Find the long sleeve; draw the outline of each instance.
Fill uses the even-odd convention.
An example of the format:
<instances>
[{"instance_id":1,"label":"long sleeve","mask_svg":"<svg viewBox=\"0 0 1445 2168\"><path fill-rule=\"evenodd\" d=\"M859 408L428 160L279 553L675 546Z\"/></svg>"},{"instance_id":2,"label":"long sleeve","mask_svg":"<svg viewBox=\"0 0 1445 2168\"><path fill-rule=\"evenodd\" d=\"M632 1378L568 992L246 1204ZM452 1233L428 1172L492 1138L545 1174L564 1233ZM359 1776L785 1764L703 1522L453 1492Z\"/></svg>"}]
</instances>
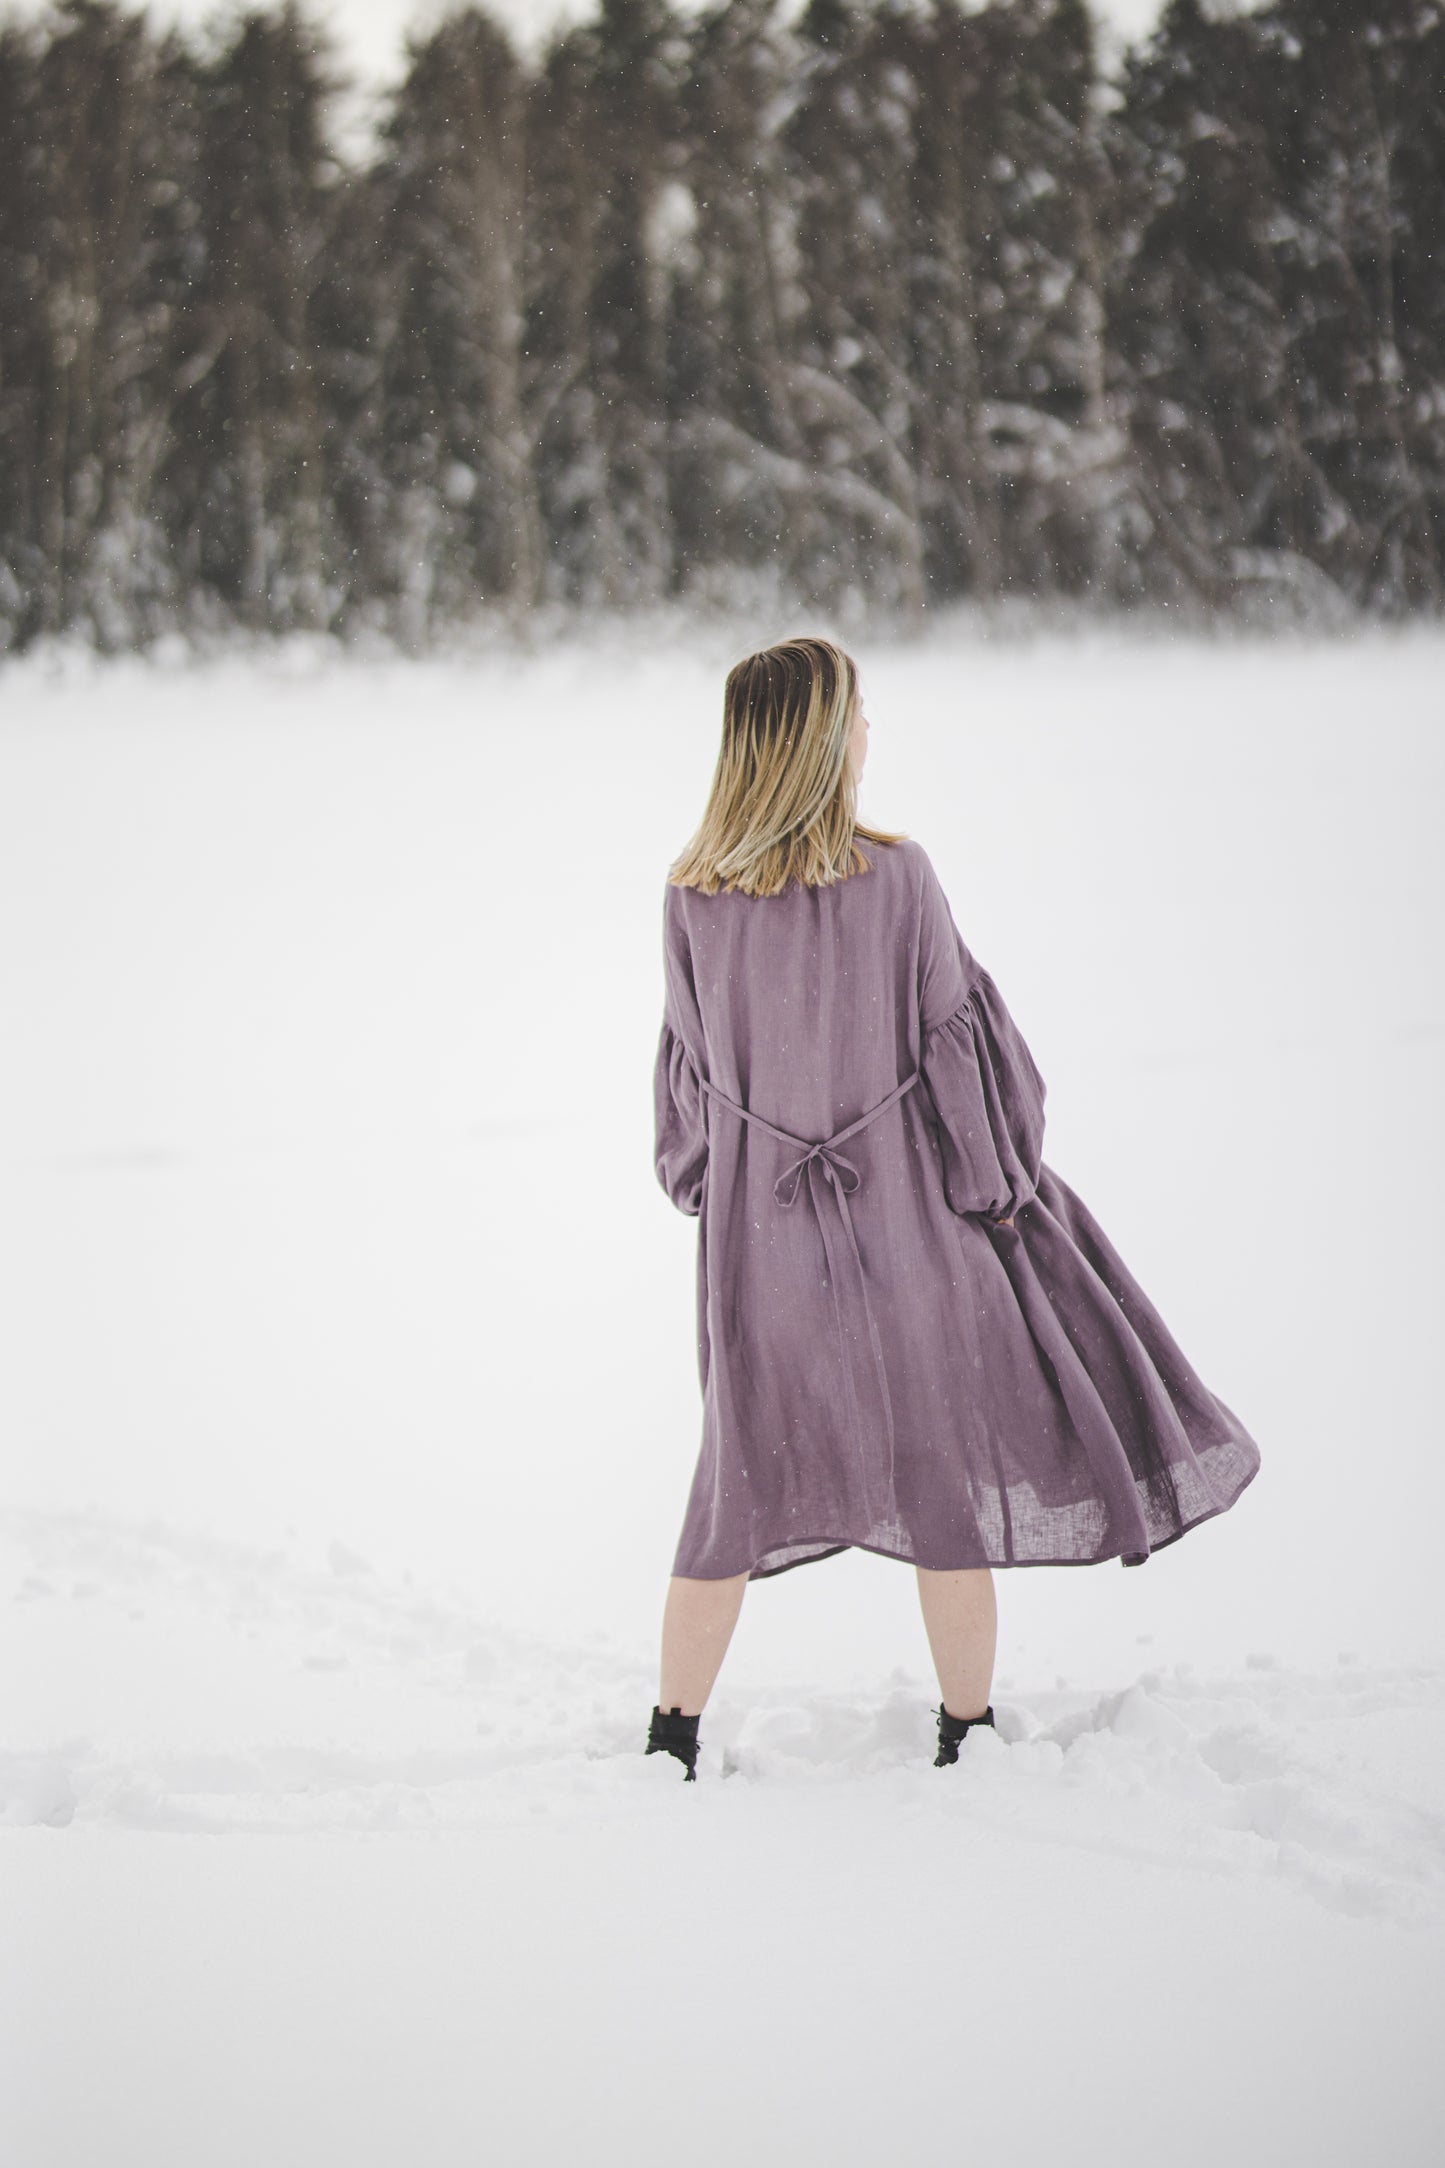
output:
<instances>
[{"instance_id":1,"label":"long sleeve","mask_svg":"<svg viewBox=\"0 0 1445 2168\"><path fill-rule=\"evenodd\" d=\"M919 981L922 1077L936 1111L947 1201L959 1215L982 1214L996 1221L1011 1218L1037 1194L1045 1125L1045 1082L991 975L980 966L964 944L930 864L926 870L920 909Z\"/></svg>"},{"instance_id":2,"label":"long sleeve","mask_svg":"<svg viewBox=\"0 0 1445 2168\"><path fill-rule=\"evenodd\" d=\"M675 1207L694 1217L700 1212L703 1177L708 1156L703 1097L695 1069L683 1042L665 1016L659 1036L654 1072L655 1164L658 1180Z\"/></svg>"},{"instance_id":3,"label":"long sleeve","mask_svg":"<svg viewBox=\"0 0 1445 2168\"><path fill-rule=\"evenodd\" d=\"M655 1166L657 1178L674 1206L693 1217L699 1214L708 1151L705 1102L696 1062L688 1049L687 1030L700 1039L701 1021L694 988L691 956L678 888L669 883L665 897L663 934L664 1012L654 1064Z\"/></svg>"}]
</instances>

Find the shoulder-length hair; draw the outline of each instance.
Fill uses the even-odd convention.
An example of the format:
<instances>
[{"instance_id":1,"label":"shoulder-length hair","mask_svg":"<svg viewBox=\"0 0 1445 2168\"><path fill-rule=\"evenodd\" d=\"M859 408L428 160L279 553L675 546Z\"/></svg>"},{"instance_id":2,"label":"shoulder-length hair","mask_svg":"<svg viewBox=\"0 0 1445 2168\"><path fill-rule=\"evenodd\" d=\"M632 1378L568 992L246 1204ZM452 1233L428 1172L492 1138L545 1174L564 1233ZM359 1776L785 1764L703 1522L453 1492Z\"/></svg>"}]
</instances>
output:
<instances>
[{"instance_id":1,"label":"shoulder-length hair","mask_svg":"<svg viewBox=\"0 0 1445 2168\"><path fill-rule=\"evenodd\" d=\"M797 638L750 655L734 665L726 680L721 748L703 818L694 836L669 869L668 882L713 894L721 888L759 896L777 895L796 878L808 886L827 885L869 868L854 839L891 845L905 836L860 824L856 818L857 780L846 754L859 700L858 669L844 650L821 638Z\"/></svg>"}]
</instances>

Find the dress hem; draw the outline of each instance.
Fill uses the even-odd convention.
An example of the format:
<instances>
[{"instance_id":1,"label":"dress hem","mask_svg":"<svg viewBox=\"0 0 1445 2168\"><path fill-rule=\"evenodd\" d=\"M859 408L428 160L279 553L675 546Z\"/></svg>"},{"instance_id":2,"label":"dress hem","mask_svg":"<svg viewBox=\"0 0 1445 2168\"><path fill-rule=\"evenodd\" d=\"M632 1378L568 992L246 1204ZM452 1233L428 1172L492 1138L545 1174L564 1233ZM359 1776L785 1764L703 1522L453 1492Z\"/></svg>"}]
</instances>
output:
<instances>
[{"instance_id":1,"label":"dress hem","mask_svg":"<svg viewBox=\"0 0 1445 2168\"><path fill-rule=\"evenodd\" d=\"M1231 1509L1259 1471L1257 1462L1228 1500L1210 1508L1154 1542L1144 1552L1103 1551L1087 1557L988 1559L962 1567L924 1570L1004 1570L1033 1567L1086 1566L1107 1563L1116 1558L1123 1567L1137 1567L1197 1527ZM916 1567L917 1560L885 1547L849 1540L813 1539L802 1537L794 1540L805 1543L811 1540L827 1543L827 1547L772 1567L745 1567L719 1575L677 1575L681 1578L716 1579L734 1578L736 1573L746 1572L750 1580L762 1580L855 1549Z\"/></svg>"}]
</instances>

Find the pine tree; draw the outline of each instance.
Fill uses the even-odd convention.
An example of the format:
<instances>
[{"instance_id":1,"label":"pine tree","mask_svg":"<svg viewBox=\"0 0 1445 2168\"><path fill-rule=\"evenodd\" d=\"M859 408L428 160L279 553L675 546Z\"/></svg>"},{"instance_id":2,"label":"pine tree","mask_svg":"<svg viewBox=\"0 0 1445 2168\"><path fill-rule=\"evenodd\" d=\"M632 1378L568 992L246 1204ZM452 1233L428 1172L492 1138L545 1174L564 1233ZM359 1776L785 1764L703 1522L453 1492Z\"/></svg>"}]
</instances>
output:
<instances>
[{"instance_id":1,"label":"pine tree","mask_svg":"<svg viewBox=\"0 0 1445 2168\"><path fill-rule=\"evenodd\" d=\"M1323 575L1357 602L1386 611L1441 604L1441 309L1438 255L1445 196L1445 43L1438 0L1371 0L1344 9L1336 0L1291 0L1250 17L1214 19L1196 0L1171 0L1154 41L1129 63L1112 141L1128 211L1110 282L1110 324L1152 537L1178 581L1222 605L1240 582L1264 576L1306 586Z\"/></svg>"},{"instance_id":2,"label":"pine tree","mask_svg":"<svg viewBox=\"0 0 1445 2168\"><path fill-rule=\"evenodd\" d=\"M600 15L556 40L543 63L530 122L529 347L537 356L535 423L539 435L538 478L557 588L574 599L599 603L657 600L673 590L677 574L665 406L675 269L665 207L686 157L678 135L679 87L685 63L685 37L663 0L603 0Z\"/></svg>"},{"instance_id":3,"label":"pine tree","mask_svg":"<svg viewBox=\"0 0 1445 2168\"><path fill-rule=\"evenodd\" d=\"M527 409L524 300L525 84L519 61L502 29L479 9L467 7L411 52L409 70L388 122L379 172L388 337L382 372L388 501L399 515L400 586L423 612L432 599L451 611L480 600L502 600L525 611L540 595L543 555L534 440Z\"/></svg>"},{"instance_id":4,"label":"pine tree","mask_svg":"<svg viewBox=\"0 0 1445 2168\"><path fill-rule=\"evenodd\" d=\"M992 315L984 362L991 393L983 409L991 472L1006 492L1005 542L1009 587L1030 595L1083 592L1114 579L1128 466L1126 437L1107 395L1102 237L1111 215L1111 186L1100 142L1094 27L1083 0L1016 0L990 17L989 100L994 116L989 174L992 209L984 258L989 282L1004 298Z\"/></svg>"},{"instance_id":5,"label":"pine tree","mask_svg":"<svg viewBox=\"0 0 1445 2168\"><path fill-rule=\"evenodd\" d=\"M727 0L697 17L689 30L687 71L679 102L686 163L665 201L675 276L668 378L669 444L674 487L674 537L679 579L685 590L764 602L789 590L800 566L821 547L802 427L795 417L791 369L805 300L799 283L782 128L794 41L778 21L778 0Z\"/></svg>"},{"instance_id":6,"label":"pine tree","mask_svg":"<svg viewBox=\"0 0 1445 2168\"><path fill-rule=\"evenodd\" d=\"M798 285L803 297L790 376L793 419L804 435L815 544L798 567L805 591L844 605L918 609L924 598L924 544L915 449L915 393L910 352L909 255L915 105L920 97L907 25L884 0L875 14L846 0L812 0L797 24L803 54L785 135Z\"/></svg>"},{"instance_id":7,"label":"pine tree","mask_svg":"<svg viewBox=\"0 0 1445 2168\"><path fill-rule=\"evenodd\" d=\"M1289 319L1273 268L1270 238L1278 204L1270 135L1281 105L1270 45L1255 17L1213 19L1196 0L1171 0L1152 43L1127 63L1123 100L1111 137L1125 213L1110 289L1110 331L1131 421L1138 485L1157 555L1154 578L1222 603L1230 593L1232 560L1266 529L1289 532L1296 479L1271 461L1270 450L1288 434L1291 388Z\"/></svg>"},{"instance_id":8,"label":"pine tree","mask_svg":"<svg viewBox=\"0 0 1445 2168\"><path fill-rule=\"evenodd\" d=\"M59 606L40 541L41 388L48 346L44 317L45 286L40 243L46 217L42 162L38 154L43 122L38 108L39 40L29 26L0 26L0 636L0 645L20 644L36 635ZM56 516L50 509L52 536Z\"/></svg>"},{"instance_id":9,"label":"pine tree","mask_svg":"<svg viewBox=\"0 0 1445 2168\"><path fill-rule=\"evenodd\" d=\"M1445 139L1445 8L1436 0L1286 0L1261 19L1280 85L1275 111L1280 213L1274 246L1292 322L1313 550L1364 605L1394 614L1445 603Z\"/></svg>"},{"instance_id":10,"label":"pine tree","mask_svg":"<svg viewBox=\"0 0 1445 2168\"><path fill-rule=\"evenodd\" d=\"M174 44L156 45L143 22L104 0L66 0L38 35L9 31L0 40L0 156L7 162L0 202L0 608L15 640L82 622L107 647L152 628L169 607L175 579L155 488L177 358L176 317L185 279L185 79Z\"/></svg>"},{"instance_id":11,"label":"pine tree","mask_svg":"<svg viewBox=\"0 0 1445 2168\"><path fill-rule=\"evenodd\" d=\"M199 75L198 198L205 254L196 292L198 348L176 424L177 462L189 468L187 493L197 510L191 570L250 626L326 625L343 600L331 570L338 552L325 485L325 430L314 313L333 233L340 169L328 143L325 108L337 83L322 35L289 3L277 15L245 15L226 49Z\"/></svg>"}]
</instances>

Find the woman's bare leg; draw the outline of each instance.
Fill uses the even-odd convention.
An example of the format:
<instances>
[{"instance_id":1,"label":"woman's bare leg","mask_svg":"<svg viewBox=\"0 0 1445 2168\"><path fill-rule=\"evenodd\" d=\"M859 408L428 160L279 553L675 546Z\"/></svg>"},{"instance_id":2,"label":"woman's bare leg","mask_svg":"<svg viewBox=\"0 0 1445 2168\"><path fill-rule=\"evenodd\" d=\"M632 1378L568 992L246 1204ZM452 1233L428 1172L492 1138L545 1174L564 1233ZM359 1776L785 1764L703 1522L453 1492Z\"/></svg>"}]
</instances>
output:
<instances>
[{"instance_id":1,"label":"woman's bare leg","mask_svg":"<svg viewBox=\"0 0 1445 2168\"><path fill-rule=\"evenodd\" d=\"M659 1707L665 1711L678 1707L684 1715L700 1715L710 1695L736 1624L749 1576L745 1573L722 1580L673 1577L670 1581L664 1610Z\"/></svg>"},{"instance_id":2,"label":"woman's bare leg","mask_svg":"<svg viewBox=\"0 0 1445 2168\"><path fill-rule=\"evenodd\" d=\"M989 1703L997 1636L996 1596L990 1568L947 1571L916 1569L924 1621L946 1713L961 1720L982 1716Z\"/></svg>"}]
</instances>

